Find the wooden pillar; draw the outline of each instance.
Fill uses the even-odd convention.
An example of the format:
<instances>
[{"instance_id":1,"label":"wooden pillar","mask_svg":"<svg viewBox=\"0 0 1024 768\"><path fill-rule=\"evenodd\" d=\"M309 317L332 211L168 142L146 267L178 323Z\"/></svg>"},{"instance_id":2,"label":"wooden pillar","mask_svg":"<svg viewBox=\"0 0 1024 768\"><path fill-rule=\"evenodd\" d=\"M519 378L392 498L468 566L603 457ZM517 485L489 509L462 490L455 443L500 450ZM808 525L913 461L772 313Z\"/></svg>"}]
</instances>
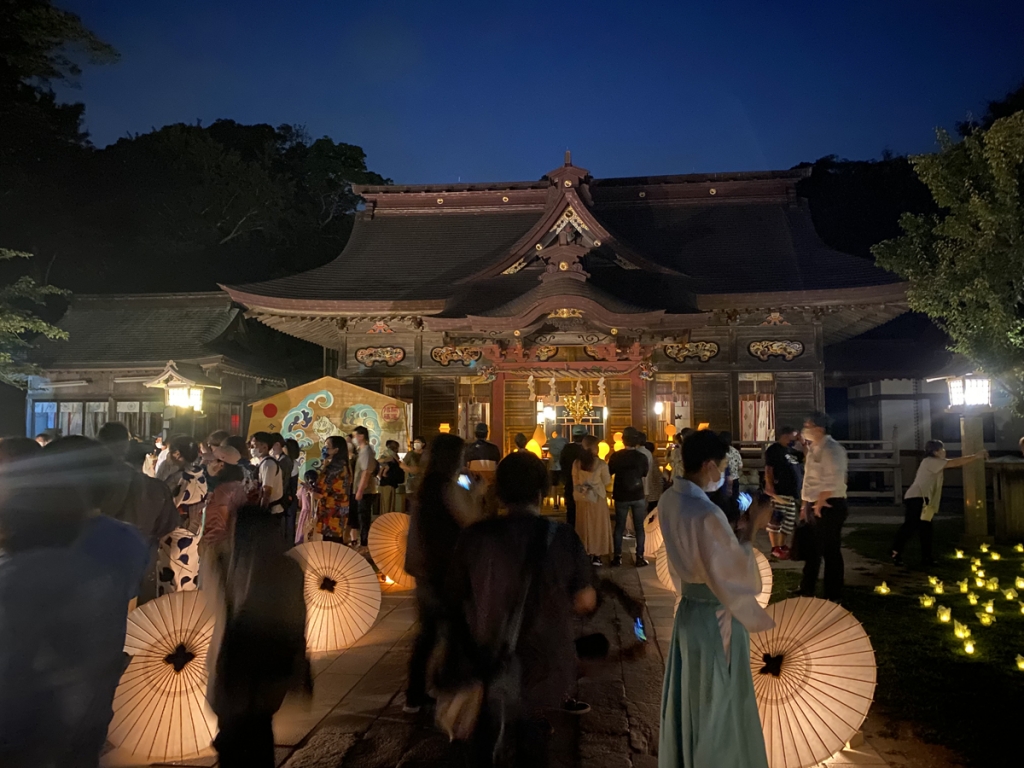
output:
<instances>
[{"instance_id":1,"label":"wooden pillar","mask_svg":"<svg viewBox=\"0 0 1024 768\"><path fill-rule=\"evenodd\" d=\"M503 447L505 437L504 420L505 374L497 372L495 380L491 383L491 422L490 427L491 441Z\"/></svg>"},{"instance_id":2,"label":"wooden pillar","mask_svg":"<svg viewBox=\"0 0 1024 768\"><path fill-rule=\"evenodd\" d=\"M965 511L965 543L977 544L983 541L990 541L987 516L986 471L985 462L975 461L962 467ZM984 451L983 419L981 414L965 413L961 417L961 449L964 456Z\"/></svg>"},{"instance_id":3,"label":"wooden pillar","mask_svg":"<svg viewBox=\"0 0 1024 768\"><path fill-rule=\"evenodd\" d=\"M639 369L634 369L630 374L631 416L631 424L637 429L643 432L650 432L647 428L646 387L644 381L640 378Z\"/></svg>"}]
</instances>

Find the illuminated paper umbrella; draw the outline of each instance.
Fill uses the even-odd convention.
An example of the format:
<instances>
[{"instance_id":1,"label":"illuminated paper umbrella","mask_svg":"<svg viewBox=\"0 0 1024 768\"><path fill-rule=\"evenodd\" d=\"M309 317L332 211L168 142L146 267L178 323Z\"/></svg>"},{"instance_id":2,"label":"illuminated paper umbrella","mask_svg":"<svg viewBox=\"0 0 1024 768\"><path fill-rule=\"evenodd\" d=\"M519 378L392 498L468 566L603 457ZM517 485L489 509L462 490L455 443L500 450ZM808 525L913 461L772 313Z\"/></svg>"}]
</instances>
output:
<instances>
[{"instance_id":1,"label":"illuminated paper umbrella","mask_svg":"<svg viewBox=\"0 0 1024 768\"><path fill-rule=\"evenodd\" d=\"M766 607L770 601L773 585L773 574L770 563L765 555L756 549L754 553L762 583L761 593L757 596L757 601L762 607ZM659 580L667 590L676 591L670 574L667 558L662 551L661 556L657 558L655 565Z\"/></svg>"},{"instance_id":2,"label":"illuminated paper umbrella","mask_svg":"<svg viewBox=\"0 0 1024 768\"><path fill-rule=\"evenodd\" d=\"M289 550L289 554L299 562L304 572L304 593L307 612L306 635L308 649L312 652L323 652L340 650L350 647L371 628L380 610L381 592L377 577L366 559L349 548L335 542L319 541L306 543Z\"/></svg>"},{"instance_id":3,"label":"illuminated paper umbrella","mask_svg":"<svg viewBox=\"0 0 1024 768\"><path fill-rule=\"evenodd\" d=\"M649 513L644 522L645 536L645 551L658 558L664 558L664 553L661 551L664 543L663 536L660 527L660 521L658 517L658 510L656 508Z\"/></svg>"},{"instance_id":4,"label":"illuminated paper umbrella","mask_svg":"<svg viewBox=\"0 0 1024 768\"><path fill-rule=\"evenodd\" d=\"M207 675L206 656L214 629L215 617L202 591L185 591L162 596L135 609L128 616L125 650L132 658L119 683L113 702L113 716L108 733L110 743L147 763L188 759L211 751L211 743L217 732L217 719L206 702Z\"/></svg>"},{"instance_id":5,"label":"illuminated paper umbrella","mask_svg":"<svg viewBox=\"0 0 1024 768\"><path fill-rule=\"evenodd\" d=\"M842 749L861 727L871 704L876 684L876 663L871 643L861 624L847 611L834 603L814 598L792 598L770 605L767 610L777 622L775 628L750 637L751 667L770 768L807 768L817 765Z\"/></svg>"},{"instance_id":6,"label":"illuminated paper umbrella","mask_svg":"<svg viewBox=\"0 0 1024 768\"><path fill-rule=\"evenodd\" d=\"M408 535L411 517L403 513L386 513L373 522L369 532L368 543L371 556L381 573L394 582L395 589L404 590L415 588L415 579L404 570Z\"/></svg>"}]
</instances>

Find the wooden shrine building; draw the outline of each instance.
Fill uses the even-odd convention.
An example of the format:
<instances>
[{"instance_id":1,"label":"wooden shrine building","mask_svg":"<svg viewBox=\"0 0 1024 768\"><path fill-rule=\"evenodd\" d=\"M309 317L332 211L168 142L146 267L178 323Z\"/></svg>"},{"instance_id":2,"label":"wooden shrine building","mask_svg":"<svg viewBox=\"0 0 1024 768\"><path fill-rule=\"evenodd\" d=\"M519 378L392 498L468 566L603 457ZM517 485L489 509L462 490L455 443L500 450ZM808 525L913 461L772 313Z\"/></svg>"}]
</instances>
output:
<instances>
[{"instance_id":1,"label":"wooden shrine building","mask_svg":"<svg viewBox=\"0 0 1024 768\"><path fill-rule=\"evenodd\" d=\"M800 171L596 179L566 156L565 164L535 182L355 187L366 201L345 250L331 263L303 274L225 290L255 318L273 328L324 347L331 374L413 404L413 432L429 437L445 427L469 436L476 421L487 421L494 440L507 449L515 434L583 422L602 439L631 424L663 443L674 430L706 424L744 441L770 441L778 424L798 425L809 410L823 407L823 347L855 336L906 311L905 285L869 261L827 248L816 234L806 202L796 196Z\"/></svg>"}]
</instances>

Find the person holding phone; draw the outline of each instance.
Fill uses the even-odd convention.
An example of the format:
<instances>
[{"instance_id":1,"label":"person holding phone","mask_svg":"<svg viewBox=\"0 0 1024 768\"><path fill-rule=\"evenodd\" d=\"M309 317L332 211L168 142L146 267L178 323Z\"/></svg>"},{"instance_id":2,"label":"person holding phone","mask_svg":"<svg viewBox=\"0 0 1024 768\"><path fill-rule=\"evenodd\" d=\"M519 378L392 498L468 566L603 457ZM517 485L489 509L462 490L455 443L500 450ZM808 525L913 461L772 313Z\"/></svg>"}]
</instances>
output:
<instances>
[{"instance_id":1,"label":"person holding phone","mask_svg":"<svg viewBox=\"0 0 1024 768\"><path fill-rule=\"evenodd\" d=\"M750 664L749 634L771 629L775 622L757 602L761 581L751 542L755 533L766 526L773 505L762 497L740 516L738 531L734 532L723 511L708 498L705 488L715 488L727 470L727 448L719 436L709 430L692 433L682 445L683 475L660 497L659 508L666 556L672 580L680 597L666 666L661 715L659 767L712 766L719 768L767 768L767 757L754 691Z\"/></svg>"}]
</instances>

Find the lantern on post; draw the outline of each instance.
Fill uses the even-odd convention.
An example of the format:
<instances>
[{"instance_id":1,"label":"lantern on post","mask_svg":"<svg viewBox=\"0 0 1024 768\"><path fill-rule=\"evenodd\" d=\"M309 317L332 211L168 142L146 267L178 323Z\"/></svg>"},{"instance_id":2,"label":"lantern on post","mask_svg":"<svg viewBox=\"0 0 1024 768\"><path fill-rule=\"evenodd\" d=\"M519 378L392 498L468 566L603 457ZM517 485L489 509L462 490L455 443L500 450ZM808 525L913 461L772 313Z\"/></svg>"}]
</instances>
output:
<instances>
[{"instance_id":1,"label":"lantern on post","mask_svg":"<svg viewBox=\"0 0 1024 768\"><path fill-rule=\"evenodd\" d=\"M180 364L171 360L160 375L143 385L147 387L163 389L165 393L165 405L174 412L171 418L183 418L188 422L197 414L202 414L204 407L204 396L207 389L221 389L220 383L208 377L202 366L191 364ZM180 431L192 431L181 429L179 424L174 427Z\"/></svg>"}]
</instances>

